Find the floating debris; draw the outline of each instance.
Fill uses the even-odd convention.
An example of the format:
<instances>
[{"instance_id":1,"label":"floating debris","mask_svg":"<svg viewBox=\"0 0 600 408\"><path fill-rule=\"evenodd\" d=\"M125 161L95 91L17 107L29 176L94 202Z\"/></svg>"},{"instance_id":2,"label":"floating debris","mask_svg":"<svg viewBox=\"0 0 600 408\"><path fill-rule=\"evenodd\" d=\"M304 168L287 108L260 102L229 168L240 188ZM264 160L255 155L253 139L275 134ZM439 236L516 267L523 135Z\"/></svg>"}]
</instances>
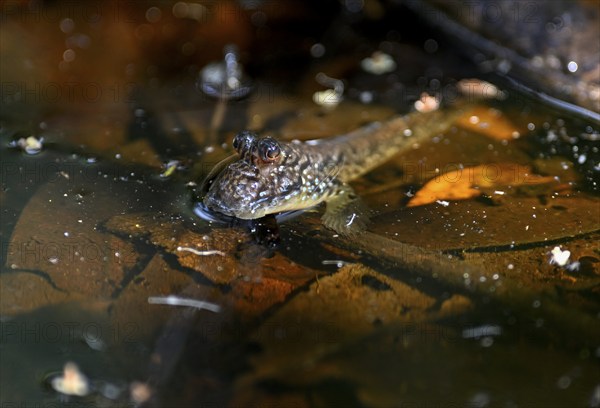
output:
<instances>
[{"instance_id":1,"label":"floating debris","mask_svg":"<svg viewBox=\"0 0 600 408\"><path fill-rule=\"evenodd\" d=\"M346 265L350 265L352 263L350 262L349 262L341 260L324 260L320 263L322 263L322 265L335 265L339 268L340 268Z\"/></svg>"},{"instance_id":2,"label":"floating debris","mask_svg":"<svg viewBox=\"0 0 600 408\"><path fill-rule=\"evenodd\" d=\"M326 89L328 90L315 92L313 95L313 101L317 104L321 106L330 107L334 107L338 105L341 101L341 95L340 95L332 89Z\"/></svg>"},{"instance_id":3,"label":"floating debris","mask_svg":"<svg viewBox=\"0 0 600 408\"><path fill-rule=\"evenodd\" d=\"M67 362L64 367L63 372L63 376L59 376L52 379L50 383L55 390L65 395L82 396L87 396L90 392L90 385L86 376L81 372L76 364L72 362Z\"/></svg>"},{"instance_id":4,"label":"floating debris","mask_svg":"<svg viewBox=\"0 0 600 408\"><path fill-rule=\"evenodd\" d=\"M113 400L117 400L121 395L126 387L116 385L111 383L102 381L96 383L96 388L101 395L108 399Z\"/></svg>"},{"instance_id":5,"label":"floating debris","mask_svg":"<svg viewBox=\"0 0 600 408\"><path fill-rule=\"evenodd\" d=\"M328 90L315 92L313 95L313 102L321 106L331 107L332 108L337 106L342 100L339 94L332 89L326 89Z\"/></svg>"},{"instance_id":6,"label":"floating debris","mask_svg":"<svg viewBox=\"0 0 600 408\"><path fill-rule=\"evenodd\" d=\"M147 402L152 396L152 391L149 385L145 383L136 381L136 382L131 383L130 388L130 397L132 401L137 405L141 405Z\"/></svg>"},{"instance_id":7,"label":"floating debris","mask_svg":"<svg viewBox=\"0 0 600 408\"><path fill-rule=\"evenodd\" d=\"M16 141L11 142L9 145L11 147L17 147L22 149L26 154L33 155L40 153L43 147L44 138L42 137L38 139L34 136L30 136L26 138L21 138Z\"/></svg>"},{"instance_id":8,"label":"floating debris","mask_svg":"<svg viewBox=\"0 0 600 408\"><path fill-rule=\"evenodd\" d=\"M83 335L83 339L88 346L92 349L98 351L104 351L108 348L104 340L96 333L86 333Z\"/></svg>"},{"instance_id":9,"label":"floating debris","mask_svg":"<svg viewBox=\"0 0 600 408\"><path fill-rule=\"evenodd\" d=\"M207 256L216 255L225 256L227 255L223 252L218 250L207 250L203 251L197 250L193 248L187 247L178 246L176 251L185 251L190 252L196 255L203 256Z\"/></svg>"},{"instance_id":10,"label":"floating debris","mask_svg":"<svg viewBox=\"0 0 600 408\"><path fill-rule=\"evenodd\" d=\"M369 104L369 103L373 102L374 98L373 92L368 91L364 91L360 93L359 98L360 101L365 104Z\"/></svg>"},{"instance_id":11,"label":"floating debris","mask_svg":"<svg viewBox=\"0 0 600 408\"><path fill-rule=\"evenodd\" d=\"M569 250L562 251L560 247L557 246L552 249L551 254L550 264L555 264L559 266L563 267L567 264L571 254Z\"/></svg>"},{"instance_id":12,"label":"floating debris","mask_svg":"<svg viewBox=\"0 0 600 408\"><path fill-rule=\"evenodd\" d=\"M475 327L467 328L462 331L462 337L466 339L471 339L475 338L475 339L483 337L498 336L502 334L502 327L497 325L482 325Z\"/></svg>"},{"instance_id":13,"label":"floating debris","mask_svg":"<svg viewBox=\"0 0 600 408\"><path fill-rule=\"evenodd\" d=\"M323 91L318 91L313 94L313 101L317 104L321 106L332 108L338 105L343 100L344 86L343 81L338 79L332 78L321 72L316 75L316 81L322 85L330 88Z\"/></svg>"},{"instance_id":14,"label":"floating debris","mask_svg":"<svg viewBox=\"0 0 600 408\"><path fill-rule=\"evenodd\" d=\"M218 100L217 104L210 123L210 138L211 142L217 142L216 134L221 127L223 123L225 116L227 104L228 100L239 100L249 95L253 89L250 81L244 74L242 65L238 59L238 48L231 44L224 47L224 57L223 61L210 63L203 68L201 72L196 86L205 94Z\"/></svg>"},{"instance_id":15,"label":"floating debris","mask_svg":"<svg viewBox=\"0 0 600 408\"><path fill-rule=\"evenodd\" d=\"M169 162L165 164L165 171L159 175L161 176L159 177L167 178L174 174L180 165L180 162L177 160L170 160Z\"/></svg>"},{"instance_id":16,"label":"floating debris","mask_svg":"<svg viewBox=\"0 0 600 408\"><path fill-rule=\"evenodd\" d=\"M366 58L361 61L361 68L365 71L376 75L380 75L391 72L395 70L397 65L391 56L380 51L376 51L370 57Z\"/></svg>"},{"instance_id":17,"label":"floating debris","mask_svg":"<svg viewBox=\"0 0 600 408\"><path fill-rule=\"evenodd\" d=\"M227 45L224 49L224 61L210 63L204 67L200 73L200 77L197 86L207 95L221 100L240 99L248 95L252 89L250 82L245 76L242 65L238 62L238 51L236 45Z\"/></svg>"},{"instance_id":18,"label":"floating debris","mask_svg":"<svg viewBox=\"0 0 600 408\"><path fill-rule=\"evenodd\" d=\"M182 298L172 295L171 296L163 297L156 296L152 297L148 297L148 303L153 304L159 304L175 306L193 307L202 310L208 310L216 313L220 312L221 308L219 305L215 304L209 302L186 298Z\"/></svg>"},{"instance_id":19,"label":"floating debris","mask_svg":"<svg viewBox=\"0 0 600 408\"><path fill-rule=\"evenodd\" d=\"M420 99L414 103L414 106L417 111L424 113L434 111L438 109L440 105L440 101L439 97L429 95L429 94L424 92L421 95Z\"/></svg>"},{"instance_id":20,"label":"floating debris","mask_svg":"<svg viewBox=\"0 0 600 408\"><path fill-rule=\"evenodd\" d=\"M496 99L503 100L507 98L508 94L504 91L499 90L496 86L488 82L477 79L462 79L457 84L457 89L464 95L470 98L479 99L481 98L486 99Z\"/></svg>"}]
</instances>

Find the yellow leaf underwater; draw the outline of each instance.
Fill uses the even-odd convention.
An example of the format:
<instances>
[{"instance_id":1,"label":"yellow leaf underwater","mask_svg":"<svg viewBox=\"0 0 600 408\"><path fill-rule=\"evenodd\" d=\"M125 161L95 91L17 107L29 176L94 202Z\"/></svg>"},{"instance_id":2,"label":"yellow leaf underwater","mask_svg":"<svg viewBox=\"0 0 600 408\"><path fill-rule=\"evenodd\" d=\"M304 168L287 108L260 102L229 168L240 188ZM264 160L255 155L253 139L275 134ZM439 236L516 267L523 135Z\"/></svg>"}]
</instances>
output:
<instances>
[{"instance_id":1,"label":"yellow leaf underwater","mask_svg":"<svg viewBox=\"0 0 600 408\"><path fill-rule=\"evenodd\" d=\"M523 186L532 186L557 183L556 179L551 176L544 176L533 174L530 167L512 163L492 163L471 167L459 168L444 173L427 182L406 205L410 207L429 204L441 200L463 200L476 197L489 190L493 194L502 195L506 193L503 188L511 188Z\"/></svg>"},{"instance_id":2,"label":"yellow leaf underwater","mask_svg":"<svg viewBox=\"0 0 600 408\"><path fill-rule=\"evenodd\" d=\"M458 120L456 124L463 128L486 136L492 139L502 141L511 141L518 138L522 135L527 133L527 129L514 123L506 116L498 110L482 106L477 106L471 111L469 115L465 115Z\"/></svg>"}]
</instances>

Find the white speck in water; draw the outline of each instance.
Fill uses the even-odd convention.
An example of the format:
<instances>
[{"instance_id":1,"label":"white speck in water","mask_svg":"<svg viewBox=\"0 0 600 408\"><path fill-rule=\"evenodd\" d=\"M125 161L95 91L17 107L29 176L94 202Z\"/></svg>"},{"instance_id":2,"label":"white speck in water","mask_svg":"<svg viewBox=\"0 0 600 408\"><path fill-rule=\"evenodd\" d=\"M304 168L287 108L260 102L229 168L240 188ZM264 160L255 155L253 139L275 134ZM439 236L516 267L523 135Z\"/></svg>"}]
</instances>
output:
<instances>
[{"instance_id":1,"label":"white speck in water","mask_svg":"<svg viewBox=\"0 0 600 408\"><path fill-rule=\"evenodd\" d=\"M407 128L407 129L404 130L403 133L405 137L409 137L412 136L413 133L412 130Z\"/></svg>"},{"instance_id":2,"label":"white speck in water","mask_svg":"<svg viewBox=\"0 0 600 408\"><path fill-rule=\"evenodd\" d=\"M479 117L474 115L469 118L469 122L472 124L478 124L480 120Z\"/></svg>"},{"instance_id":3,"label":"white speck in water","mask_svg":"<svg viewBox=\"0 0 600 408\"><path fill-rule=\"evenodd\" d=\"M321 106L331 107L335 107L340 103L342 99L342 95L337 92L336 90L332 89L328 89L326 90L313 93L313 102Z\"/></svg>"},{"instance_id":4,"label":"white speck in water","mask_svg":"<svg viewBox=\"0 0 600 408\"><path fill-rule=\"evenodd\" d=\"M52 264L55 265L59 262L59 258L55 257L52 257L47 260Z\"/></svg>"},{"instance_id":5,"label":"white speck in water","mask_svg":"<svg viewBox=\"0 0 600 408\"><path fill-rule=\"evenodd\" d=\"M339 268L340 268L349 263L342 260L323 260L322 263L324 265L335 265Z\"/></svg>"},{"instance_id":6,"label":"white speck in water","mask_svg":"<svg viewBox=\"0 0 600 408\"><path fill-rule=\"evenodd\" d=\"M494 274L492 277L493 280L497 280L499 279L499 275L498 274Z\"/></svg>"},{"instance_id":7,"label":"white speck in water","mask_svg":"<svg viewBox=\"0 0 600 408\"><path fill-rule=\"evenodd\" d=\"M363 70L372 74L379 75L391 72L396 69L396 64L391 56L380 51L375 51L371 57L366 58L361 61L361 67Z\"/></svg>"},{"instance_id":8,"label":"white speck in water","mask_svg":"<svg viewBox=\"0 0 600 408\"><path fill-rule=\"evenodd\" d=\"M132 401L137 405L142 405L149 400L152 396L153 392L149 385L145 383L139 382L135 382L131 383L130 390L130 396Z\"/></svg>"},{"instance_id":9,"label":"white speck in water","mask_svg":"<svg viewBox=\"0 0 600 408\"><path fill-rule=\"evenodd\" d=\"M17 146L24 150L28 155L34 155L38 153L42 150L44 138L43 137L38 139L34 136L30 136L26 138L22 138L15 142L11 143L11 146Z\"/></svg>"},{"instance_id":10,"label":"white speck in water","mask_svg":"<svg viewBox=\"0 0 600 408\"><path fill-rule=\"evenodd\" d=\"M462 337L466 339L480 338L487 337L500 336L502 333L502 327L498 325L484 324L484 325L473 327L468 327L462 331Z\"/></svg>"},{"instance_id":11,"label":"white speck in water","mask_svg":"<svg viewBox=\"0 0 600 408\"><path fill-rule=\"evenodd\" d=\"M527 126L528 130L532 131L535 130L535 124L531 123L527 123L529 124Z\"/></svg>"},{"instance_id":12,"label":"white speck in water","mask_svg":"<svg viewBox=\"0 0 600 408\"><path fill-rule=\"evenodd\" d=\"M359 98L362 103L367 104L371 103L373 100L373 93L369 91L364 91L360 93Z\"/></svg>"},{"instance_id":13,"label":"white speck in water","mask_svg":"<svg viewBox=\"0 0 600 408\"><path fill-rule=\"evenodd\" d=\"M314 58L319 58L325 55L326 49L324 45L320 43L313 44L310 50L311 56Z\"/></svg>"},{"instance_id":14,"label":"white speck in water","mask_svg":"<svg viewBox=\"0 0 600 408\"><path fill-rule=\"evenodd\" d=\"M574 73L578 70L578 64L574 61L570 61L567 65L567 70L568 68L569 72Z\"/></svg>"},{"instance_id":15,"label":"white speck in water","mask_svg":"<svg viewBox=\"0 0 600 408\"><path fill-rule=\"evenodd\" d=\"M512 264L508 264L507 267L509 270L513 270L514 269L514 265Z\"/></svg>"},{"instance_id":16,"label":"white speck in water","mask_svg":"<svg viewBox=\"0 0 600 408\"><path fill-rule=\"evenodd\" d=\"M537 300L535 300L532 304L533 308L539 308L541 305L541 301Z\"/></svg>"},{"instance_id":17,"label":"white speck in water","mask_svg":"<svg viewBox=\"0 0 600 408\"><path fill-rule=\"evenodd\" d=\"M439 107L440 101L434 96L432 96L427 93L422 93L420 99L415 102L414 106L416 110L423 113L426 112L436 111Z\"/></svg>"},{"instance_id":18,"label":"white speck in water","mask_svg":"<svg viewBox=\"0 0 600 408\"><path fill-rule=\"evenodd\" d=\"M581 154L578 158L578 163L581 164L585 163L585 162L587 158L585 154Z\"/></svg>"},{"instance_id":19,"label":"white speck in water","mask_svg":"<svg viewBox=\"0 0 600 408\"><path fill-rule=\"evenodd\" d=\"M114 253L115 257L119 258L120 257L120 253L118 252L116 252Z\"/></svg>"},{"instance_id":20,"label":"white speck in water","mask_svg":"<svg viewBox=\"0 0 600 408\"><path fill-rule=\"evenodd\" d=\"M69 235L69 232L65 231L67 232L64 232L64 236L67 237L69 237L70 233Z\"/></svg>"},{"instance_id":21,"label":"white speck in water","mask_svg":"<svg viewBox=\"0 0 600 408\"><path fill-rule=\"evenodd\" d=\"M53 378L50 385L57 391L63 394L68 395L84 396L90 393L89 381L81 372L76 364L72 362L67 362L64 367L63 372L63 376Z\"/></svg>"},{"instance_id":22,"label":"white speck in water","mask_svg":"<svg viewBox=\"0 0 600 408\"><path fill-rule=\"evenodd\" d=\"M569 259L571 254L569 250L562 251L560 247L556 246L550 251L551 257L549 263L551 264L555 264L562 267L566 265Z\"/></svg>"}]
</instances>

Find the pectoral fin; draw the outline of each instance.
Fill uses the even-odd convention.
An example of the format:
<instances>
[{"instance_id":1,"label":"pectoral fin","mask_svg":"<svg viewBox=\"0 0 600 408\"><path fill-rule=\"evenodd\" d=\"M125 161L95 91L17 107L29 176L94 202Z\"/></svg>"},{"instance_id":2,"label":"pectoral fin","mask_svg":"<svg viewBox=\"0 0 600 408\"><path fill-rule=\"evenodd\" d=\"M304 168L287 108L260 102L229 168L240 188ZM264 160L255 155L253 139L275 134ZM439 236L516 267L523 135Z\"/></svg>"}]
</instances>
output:
<instances>
[{"instance_id":1,"label":"pectoral fin","mask_svg":"<svg viewBox=\"0 0 600 408\"><path fill-rule=\"evenodd\" d=\"M341 184L334 194L326 201L326 211L322 217L322 221L325 226L341 235L355 235L365 230L369 221L368 216L368 209L362 201L355 193L351 187L345 184Z\"/></svg>"}]
</instances>

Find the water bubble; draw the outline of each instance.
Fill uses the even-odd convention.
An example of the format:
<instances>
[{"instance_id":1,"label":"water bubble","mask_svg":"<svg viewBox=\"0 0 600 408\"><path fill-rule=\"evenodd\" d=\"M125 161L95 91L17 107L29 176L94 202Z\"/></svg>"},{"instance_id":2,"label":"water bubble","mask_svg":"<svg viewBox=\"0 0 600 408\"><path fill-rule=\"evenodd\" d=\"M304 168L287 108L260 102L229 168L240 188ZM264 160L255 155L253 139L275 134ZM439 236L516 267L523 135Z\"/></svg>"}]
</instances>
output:
<instances>
[{"instance_id":1,"label":"water bubble","mask_svg":"<svg viewBox=\"0 0 600 408\"><path fill-rule=\"evenodd\" d=\"M151 7L147 9L145 16L147 21L151 23L155 23L159 21L161 21L160 20L162 16L162 11L157 7Z\"/></svg>"},{"instance_id":2,"label":"water bubble","mask_svg":"<svg viewBox=\"0 0 600 408\"><path fill-rule=\"evenodd\" d=\"M75 27L75 25L74 21L70 18L65 18L60 22L59 26L61 31L66 34L72 32Z\"/></svg>"},{"instance_id":3,"label":"water bubble","mask_svg":"<svg viewBox=\"0 0 600 408\"><path fill-rule=\"evenodd\" d=\"M313 44L310 50L311 56L315 58L319 58L323 56L324 55L326 50L323 44L319 43Z\"/></svg>"},{"instance_id":4,"label":"water bubble","mask_svg":"<svg viewBox=\"0 0 600 408\"><path fill-rule=\"evenodd\" d=\"M63 60L66 62L71 62L75 60L76 54L74 50L72 49L68 49L63 52Z\"/></svg>"}]
</instances>

